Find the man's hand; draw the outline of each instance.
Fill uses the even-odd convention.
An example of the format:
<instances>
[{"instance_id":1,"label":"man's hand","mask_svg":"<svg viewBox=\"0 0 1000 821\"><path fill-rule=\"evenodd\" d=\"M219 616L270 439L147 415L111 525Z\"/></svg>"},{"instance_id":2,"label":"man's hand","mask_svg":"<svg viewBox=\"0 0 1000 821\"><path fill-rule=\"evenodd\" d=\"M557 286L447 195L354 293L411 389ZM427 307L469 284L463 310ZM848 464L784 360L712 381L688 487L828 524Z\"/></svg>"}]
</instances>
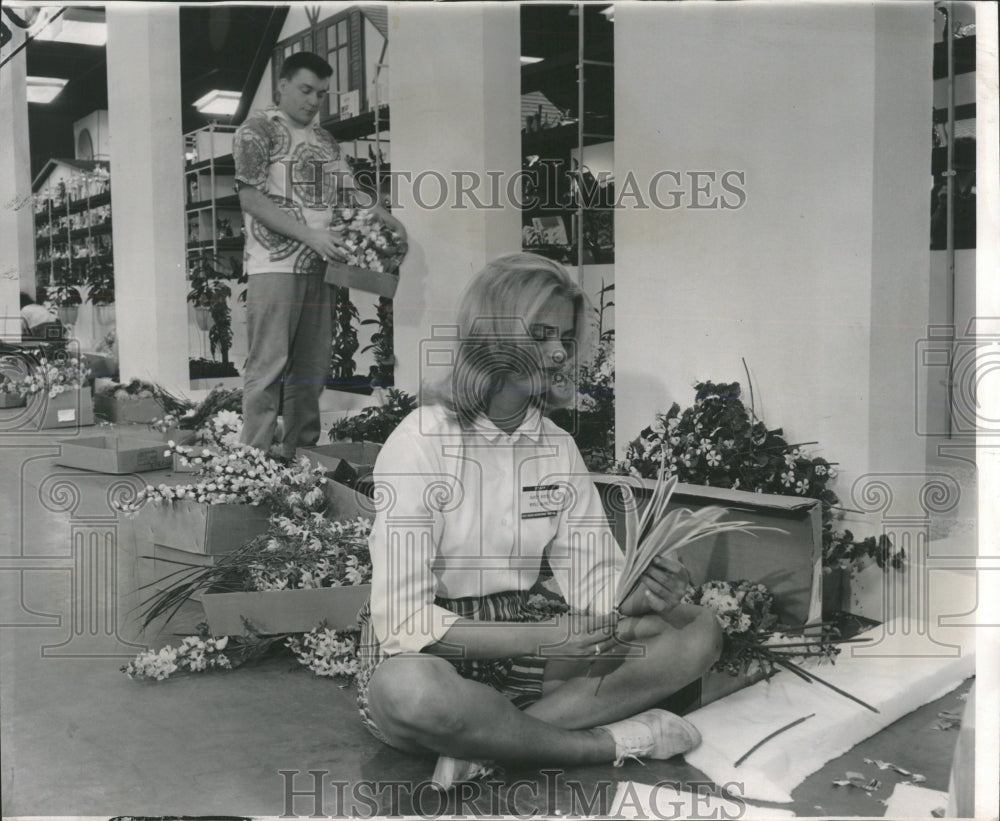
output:
<instances>
[{"instance_id":1,"label":"man's hand","mask_svg":"<svg viewBox=\"0 0 1000 821\"><path fill-rule=\"evenodd\" d=\"M681 563L673 559L658 556L654 559L633 590L627 597L620 608L622 614L628 616L639 616L652 613L666 614L680 603L690 582L689 574Z\"/></svg>"},{"instance_id":2,"label":"man's hand","mask_svg":"<svg viewBox=\"0 0 1000 821\"><path fill-rule=\"evenodd\" d=\"M302 241L309 247L323 258L324 262L337 261L342 261L346 259L347 255L340 229L332 228L328 231L316 229L308 229Z\"/></svg>"}]
</instances>

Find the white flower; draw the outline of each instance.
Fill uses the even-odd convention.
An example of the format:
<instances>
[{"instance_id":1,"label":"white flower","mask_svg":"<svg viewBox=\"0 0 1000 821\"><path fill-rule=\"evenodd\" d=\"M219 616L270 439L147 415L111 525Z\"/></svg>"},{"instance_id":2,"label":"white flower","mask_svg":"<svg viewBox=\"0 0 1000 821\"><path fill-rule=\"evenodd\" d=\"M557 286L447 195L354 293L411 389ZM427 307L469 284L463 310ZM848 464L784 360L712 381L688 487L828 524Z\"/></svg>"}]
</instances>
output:
<instances>
[{"instance_id":1,"label":"white flower","mask_svg":"<svg viewBox=\"0 0 1000 821\"><path fill-rule=\"evenodd\" d=\"M706 456L706 461L709 466L715 467L721 464L721 457L712 449Z\"/></svg>"},{"instance_id":2,"label":"white flower","mask_svg":"<svg viewBox=\"0 0 1000 821\"><path fill-rule=\"evenodd\" d=\"M793 471L788 471L781 474L782 484L786 487L790 487L794 484L795 480L795 476Z\"/></svg>"},{"instance_id":3,"label":"white flower","mask_svg":"<svg viewBox=\"0 0 1000 821\"><path fill-rule=\"evenodd\" d=\"M806 479L802 479L796 483L796 493L803 495L808 491L809 487L809 481Z\"/></svg>"}]
</instances>

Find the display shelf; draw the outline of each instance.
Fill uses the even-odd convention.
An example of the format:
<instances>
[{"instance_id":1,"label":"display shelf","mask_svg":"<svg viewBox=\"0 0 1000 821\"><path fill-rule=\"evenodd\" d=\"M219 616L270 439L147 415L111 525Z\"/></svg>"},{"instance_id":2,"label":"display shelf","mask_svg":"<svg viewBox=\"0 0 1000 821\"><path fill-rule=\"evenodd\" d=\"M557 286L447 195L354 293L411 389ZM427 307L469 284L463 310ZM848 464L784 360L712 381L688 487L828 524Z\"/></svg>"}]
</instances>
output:
<instances>
[{"instance_id":1,"label":"display shelf","mask_svg":"<svg viewBox=\"0 0 1000 821\"><path fill-rule=\"evenodd\" d=\"M110 247L111 227L111 192L106 162L51 159L32 185L36 200L34 215L36 260L36 270L49 274L47 284L80 283L93 260L108 261L113 258Z\"/></svg>"},{"instance_id":2,"label":"display shelf","mask_svg":"<svg viewBox=\"0 0 1000 821\"><path fill-rule=\"evenodd\" d=\"M214 207L220 209L240 209L241 205L237 194L229 196L213 199L209 198L188 204L186 208L187 213L191 213L202 210L210 210Z\"/></svg>"},{"instance_id":3,"label":"display shelf","mask_svg":"<svg viewBox=\"0 0 1000 821\"><path fill-rule=\"evenodd\" d=\"M220 156L190 163L186 167L186 173L191 173L209 170L214 167L215 171L219 173L235 173L235 162L232 154L226 154Z\"/></svg>"},{"instance_id":4,"label":"display shelf","mask_svg":"<svg viewBox=\"0 0 1000 821\"><path fill-rule=\"evenodd\" d=\"M356 116L344 119L330 118L321 122L321 126L332 134L338 142L363 138L373 135L376 131L376 111L367 111ZM379 131L388 131L390 123L389 106L386 104L379 107L377 124Z\"/></svg>"},{"instance_id":5,"label":"display shelf","mask_svg":"<svg viewBox=\"0 0 1000 821\"><path fill-rule=\"evenodd\" d=\"M954 57L954 74L958 75L973 72L976 68L976 36L970 36L954 39L953 51ZM933 61L933 80L945 79L948 75L947 43L943 41L934 44Z\"/></svg>"}]
</instances>

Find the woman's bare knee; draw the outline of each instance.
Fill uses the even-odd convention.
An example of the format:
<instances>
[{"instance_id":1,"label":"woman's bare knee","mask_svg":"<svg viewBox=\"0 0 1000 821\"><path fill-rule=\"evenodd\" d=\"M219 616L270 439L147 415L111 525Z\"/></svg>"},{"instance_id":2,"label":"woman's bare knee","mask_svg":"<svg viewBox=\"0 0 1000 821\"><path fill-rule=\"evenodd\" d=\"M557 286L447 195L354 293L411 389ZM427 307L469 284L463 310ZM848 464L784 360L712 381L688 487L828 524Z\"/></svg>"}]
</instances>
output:
<instances>
[{"instance_id":1,"label":"woman's bare knee","mask_svg":"<svg viewBox=\"0 0 1000 821\"><path fill-rule=\"evenodd\" d=\"M454 687L462 681L448 662L432 656L414 654L393 658L380 665L369 684L368 698L369 706L378 725L387 735L408 738L426 735L453 735L462 729L463 717L455 707Z\"/></svg>"}]
</instances>

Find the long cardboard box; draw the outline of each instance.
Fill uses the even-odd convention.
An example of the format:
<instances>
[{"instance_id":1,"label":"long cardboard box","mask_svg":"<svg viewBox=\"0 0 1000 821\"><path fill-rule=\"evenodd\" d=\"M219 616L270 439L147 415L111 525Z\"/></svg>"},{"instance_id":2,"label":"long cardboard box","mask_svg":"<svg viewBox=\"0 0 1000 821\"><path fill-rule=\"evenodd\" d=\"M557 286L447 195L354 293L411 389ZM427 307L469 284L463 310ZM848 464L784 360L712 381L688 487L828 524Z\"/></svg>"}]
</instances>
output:
<instances>
[{"instance_id":1,"label":"long cardboard box","mask_svg":"<svg viewBox=\"0 0 1000 821\"><path fill-rule=\"evenodd\" d=\"M127 399L119 399L110 394L99 393L94 396L94 416L116 424L143 424L148 423L163 416L165 412L163 407L154 397L134 397Z\"/></svg>"},{"instance_id":2,"label":"long cardboard box","mask_svg":"<svg viewBox=\"0 0 1000 821\"><path fill-rule=\"evenodd\" d=\"M19 426L27 430L72 429L94 425L93 399L89 388L64 391L52 399L44 392L35 393L28 397L27 407L22 415L24 422Z\"/></svg>"},{"instance_id":3,"label":"long cardboard box","mask_svg":"<svg viewBox=\"0 0 1000 821\"><path fill-rule=\"evenodd\" d=\"M55 460L57 464L80 469L109 474L127 474L159 470L172 466L171 456L165 456L165 446L158 440L125 434L108 434L77 439L58 440L60 453Z\"/></svg>"},{"instance_id":4,"label":"long cardboard box","mask_svg":"<svg viewBox=\"0 0 1000 821\"><path fill-rule=\"evenodd\" d=\"M315 628L324 620L331 629L349 629L356 626L358 613L370 596L370 585L255 592L212 593L202 596L202 602L213 636L240 635L245 632L244 618L251 622L255 630L262 634L306 632Z\"/></svg>"},{"instance_id":5,"label":"long cardboard box","mask_svg":"<svg viewBox=\"0 0 1000 821\"><path fill-rule=\"evenodd\" d=\"M237 504L203 504L193 501L181 500L168 505L147 504L135 514L136 536L139 541L204 555L226 555L267 530L270 511L266 508Z\"/></svg>"}]
</instances>

